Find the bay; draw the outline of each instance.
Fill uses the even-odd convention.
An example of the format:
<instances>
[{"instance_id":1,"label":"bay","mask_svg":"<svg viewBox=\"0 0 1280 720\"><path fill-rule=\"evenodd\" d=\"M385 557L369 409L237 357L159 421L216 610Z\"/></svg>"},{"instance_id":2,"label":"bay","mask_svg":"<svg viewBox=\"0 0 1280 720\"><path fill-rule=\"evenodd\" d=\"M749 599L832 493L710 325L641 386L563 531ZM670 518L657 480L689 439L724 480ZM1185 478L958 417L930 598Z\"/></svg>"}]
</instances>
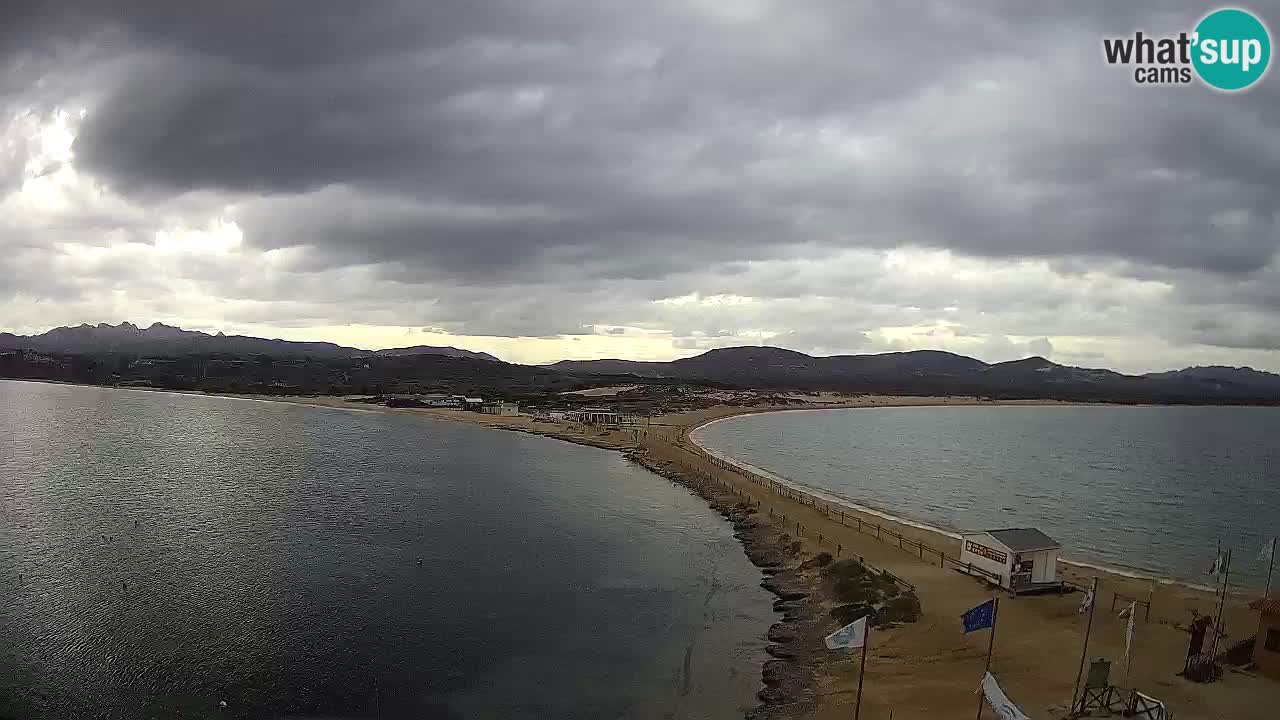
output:
<instances>
[{"instance_id":1,"label":"bay","mask_svg":"<svg viewBox=\"0 0 1280 720\"><path fill-rule=\"evenodd\" d=\"M724 520L685 490L624 460L620 454L529 436L407 416L193 395L0 381L0 718L278 717L730 718L754 704L771 601Z\"/></svg>"},{"instance_id":2,"label":"bay","mask_svg":"<svg viewBox=\"0 0 1280 720\"><path fill-rule=\"evenodd\" d=\"M1063 557L1201 585L1213 580L1206 574L1220 542L1233 550L1233 582L1261 589L1268 565L1259 552L1266 541L1280 533L1280 408L1256 407L1042 406L910 407L783 412L741 416L715 422L693 432L699 443L795 482L845 500L949 531L1031 526L1041 528L1064 545Z\"/></svg>"}]
</instances>

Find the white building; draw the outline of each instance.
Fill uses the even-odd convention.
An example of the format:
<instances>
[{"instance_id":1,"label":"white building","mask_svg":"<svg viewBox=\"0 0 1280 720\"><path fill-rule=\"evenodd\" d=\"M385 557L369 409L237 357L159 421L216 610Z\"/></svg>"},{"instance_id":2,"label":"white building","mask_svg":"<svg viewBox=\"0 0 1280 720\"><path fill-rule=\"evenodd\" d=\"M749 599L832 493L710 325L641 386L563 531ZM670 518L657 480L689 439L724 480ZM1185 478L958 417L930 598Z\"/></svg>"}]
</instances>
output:
<instances>
[{"instance_id":1,"label":"white building","mask_svg":"<svg viewBox=\"0 0 1280 720\"><path fill-rule=\"evenodd\" d=\"M1056 566L1060 544L1036 528L1010 528L963 534L960 562L999 578L998 586L1014 592L1059 589L1062 584L1056 577Z\"/></svg>"},{"instance_id":2,"label":"white building","mask_svg":"<svg viewBox=\"0 0 1280 720\"><path fill-rule=\"evenodd\" d=\"M485 414L501 416L515 416L519 414L519 408L518 404L513 402L498 401L483 404L481 412Z\"/></svg>"}]
</instances>

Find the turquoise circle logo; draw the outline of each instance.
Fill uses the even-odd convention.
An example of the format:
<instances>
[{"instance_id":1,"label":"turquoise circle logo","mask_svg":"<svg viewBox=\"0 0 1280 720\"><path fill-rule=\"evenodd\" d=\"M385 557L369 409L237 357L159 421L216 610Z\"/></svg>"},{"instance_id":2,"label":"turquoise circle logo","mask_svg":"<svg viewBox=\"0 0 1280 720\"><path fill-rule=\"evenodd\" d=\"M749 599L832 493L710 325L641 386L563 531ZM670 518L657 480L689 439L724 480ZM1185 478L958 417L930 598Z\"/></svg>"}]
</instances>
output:
<instances>
[{"instance_id":1,"label":"turquoise circle logo","mask_svg":"<svg viewBox=\"0 0 1280 720\"><path fill-rule=\"evenodd\" d=\"M1204 17L1196 27L1193 42L1195 46L1192 61L1199 76L1206 84L1223 91L1243 90L1256 82L1266 73L1271 53L1271 42L1266 26L1250 12L1233 8L1223 8L1215 11Z\"/></svg>"}]
</instances>

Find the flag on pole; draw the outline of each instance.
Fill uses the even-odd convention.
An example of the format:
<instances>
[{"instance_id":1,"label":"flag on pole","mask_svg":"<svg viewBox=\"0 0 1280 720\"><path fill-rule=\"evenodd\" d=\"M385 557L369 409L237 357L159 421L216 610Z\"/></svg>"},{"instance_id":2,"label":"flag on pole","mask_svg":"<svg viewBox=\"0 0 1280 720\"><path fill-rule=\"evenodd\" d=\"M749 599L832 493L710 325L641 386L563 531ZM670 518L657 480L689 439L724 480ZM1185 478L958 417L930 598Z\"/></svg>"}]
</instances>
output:
<instances>
[{"instance_id":1,"label":"flag on pole","mask_svg":"<svg viewBox=\"0 0 1280 720\"><path fill-rule=\"evenodd\" d=\"M999 720L1030 720L1007 696L992 674L987 672L982 680L981 689L988 704L992 709Z\"/></svg>"},{"instance_id":2,"label":"flag on pole","mask_svg":"<svg viewBox=\"0 0 1280 720\"><path fill-rule=\"evenodd\" d=\"M994 627L995 600L993 599L973 608L962 615L963 632L968 633L979 630Z\"/></svg>"},{"instance_id":3,"label":"flag on pole","mask_svg":"<svg viewBox=\"0 0 1280 720\"><path fill-rule=\"evenodd\" d=\"M1260 560L1270 561L1275 553L1276 549L1277 538L1273 538L1264 543L1260 551L1259 556Z\"/></svg>"},{"instance_id":4,"label":"flag on pole","mask_svg":"<svg viewBox=\"0 0 1280 720\"><path fill-rule=\"evenodd\" d=\"M1211 566L1207 572L1210 575L1221 575L1226 569L1227 561L1226 554L1220 550L1219 550Z\"/></svg>"},{"instance_id":5,"label":"flag on pole","mask_svg":"<svg viewBox=\"0 0 1280 720\"><path fill-rule=\"evenodd\" d=\"M866 636L866 627L867 619L864 617L837 630L824 638L825 646L830 649L853 648L863 648Z\"/></svg>"},{"instance_id":6,"label":"flag on pole","mask_svg":"<svg viewBox=\"0 0 1280 720\"><path fill-rule=\"evenodd\" d=\"M1094 588L1090 587L1082 600L1078 609L1078 614L1083 614L1089 611L1092 607L1095 601L1094 592Z\"/></svg>"},{"instance_id":7,"label":"flag on pole","mask_svg":"<svg viewBox=\"0 0 1280 720\"><path fill-rule=\"evenodd\" d=\"M1125 640L1125 649L1122 658L1127 663L1129 659L1136 627L1136 600L1118 614L1117 618L1124 618L1127 614L1128 621Z\"/></svg>"}]
</instances>

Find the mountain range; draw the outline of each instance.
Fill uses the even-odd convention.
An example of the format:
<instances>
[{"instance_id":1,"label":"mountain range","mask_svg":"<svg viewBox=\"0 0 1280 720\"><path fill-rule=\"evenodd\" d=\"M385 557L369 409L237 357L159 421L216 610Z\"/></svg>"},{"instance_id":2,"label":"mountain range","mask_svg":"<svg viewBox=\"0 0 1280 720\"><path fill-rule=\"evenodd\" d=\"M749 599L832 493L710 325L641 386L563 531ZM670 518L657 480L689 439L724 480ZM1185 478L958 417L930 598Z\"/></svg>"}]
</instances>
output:
<instances>
[{"instance_id":1,"label":"mountain range","mask_svg":"<svg viewBox=\"0 0 1280 720\"><path fill-rule=\"evenodd\" d=\"M314 357L349 357L431 355L498 361L493 355L451 347L418 346L371 351L324 342L299 342L219 333L212 335L198 331L191 331L157 322L143 329L127 321L117 325L101 324L58 327L40 335L20 336L9 333L0 333L0 350L26 349L69 354L127 353L162 357L198 354L245 354L292 355Z\"/></svg>"},{"instance_id":2,"label":"mountain range","mask_svg":"<svg viewBox=\"0 0 1280 720\"><path fill-rule=\"evenodd\" d=\"M736 386L931 395L970 394L1009 397L1054 397L1084 400L1120 399L1160 402L1195 402L1208 400L1280 402L1280 375L1244 368L1220 367L1195 367L1174 371L1130 376L1106 369L1091 369L1059 365L1040 356L993 364L950 352L927 350L874 354L815 357L795 351L770 347L736 347L712 350L693 357L666 362L648 362L611 359L557 362L547 367L574 372L672 379Z\"/></svg>"},{"instance_id":3,"label":"mountain range","mask_svg":"<svg viewBox=\"0 0 1280 720\"><path fill-rule=\"evenodd\" d=\"M333 381L333 377L353 377L352 361L382 384L431 381L446 370L453 377L500 385L503 377L529 386L546 388L598 377L598 382L625 380L662 384L687 383L719 387L916 395L970 395L1001 398L1051 398L1082 401L1201 403L1214 402L1280 404L1280 375L1240 367L1193 367L1175 371L1128 375L1109 370L1066 366L1038 357L993 364L949 352L929 350L859 355L813 356L783 348L750 346L715 349L693 357L664 362L619 360L567 360L539 367L508 364L491 355L449 347L417 346L374 351L320 342L301 342L189 331L159 323L143 328L126 323L59 327L34 337L0 333L0 351L28 350L74 357L154 357L224 356L289 357L325 363L325 373L295 371L290 381L305 387ZM25 363L10 362L17 374L33 372ZM439 357L440 361L424 362L414 358ZM261 362L252 373L264 376Z\"/></svg>"}]
</instances>

